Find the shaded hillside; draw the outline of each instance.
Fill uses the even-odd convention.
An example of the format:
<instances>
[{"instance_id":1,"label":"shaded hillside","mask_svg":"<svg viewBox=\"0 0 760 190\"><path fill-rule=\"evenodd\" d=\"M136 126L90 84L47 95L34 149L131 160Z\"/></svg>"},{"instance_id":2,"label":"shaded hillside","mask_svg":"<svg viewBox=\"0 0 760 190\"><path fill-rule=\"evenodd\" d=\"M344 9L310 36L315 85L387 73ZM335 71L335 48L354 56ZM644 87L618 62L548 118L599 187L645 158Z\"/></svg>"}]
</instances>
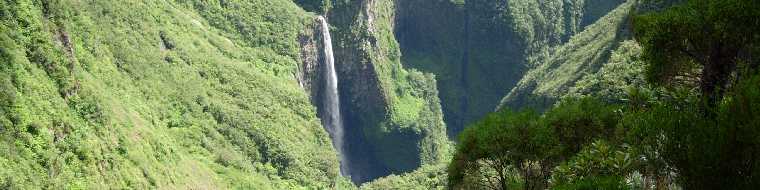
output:
<instances>
[{"instance_id":1,"label":"shaded hillside","mask_svg":"<svg viewBox=\"0 0 760 190\"><path fill-rule=\"evenodd\" d=\"M502 1L469 0L464 1L436 0L432 1L399 1L396 6L397 17L395 34L400 43L402 55L402 63L408 67L435 74L440 93L440 97L449 135L454 136L472 121L481 118L499 104L499 100L506 95L505 89L510 89L520 80L524 73L532 64L549 56L553 49L620 4L624 0L585 0L563 1L559 0L547 1L524 0Z\"/></svg>"},{"instance_id":2,"label":"shaded hillside","mask_svg":"<svg viewBox=\"0 0 760 190\"><path fill-rule=\"evenodd\" d=\"M0 2L0 87L3 91L0 133L0 188L23 189L45 188L62 189L76 188L91 189L122 188L148 189L155 188L180 189L188 188L217 189L235 188L286 189L305 187L331 188L339 180L337 156L307 97L294 78L300 62L297 37L314 18L288 0L218 1L100 1L17 0Z\"/></svg>"},{"instance_id":3,"label":"shaded hillside","mask_svg":"<svg viewBox=\"0 0 760 190\"><path fill-rule=\"evenodd\" d=\"M501 106L508 106L514 109L522 108L527 106L542 109L549 107L560 98L570 93L571 89L575 88L576 82L587 76L598 72L610 59L612 52L619 47L621 42L630 38L630 29L628 21L628 17L634 3L627 2L605 16L595 23L587 27L584 31L573 37L566 43L558 47L552 55L543 60L538 60L537 64L527 72L520 81L502 101Z\"/></svg>"}]
</instances>

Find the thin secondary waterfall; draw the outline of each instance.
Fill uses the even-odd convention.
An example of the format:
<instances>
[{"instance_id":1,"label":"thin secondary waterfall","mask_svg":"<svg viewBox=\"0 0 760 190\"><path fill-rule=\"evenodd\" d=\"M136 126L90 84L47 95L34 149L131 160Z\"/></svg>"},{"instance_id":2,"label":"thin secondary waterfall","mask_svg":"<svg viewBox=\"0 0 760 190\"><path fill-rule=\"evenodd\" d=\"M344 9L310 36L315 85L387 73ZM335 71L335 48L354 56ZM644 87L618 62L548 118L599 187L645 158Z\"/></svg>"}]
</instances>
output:
<instances>
[{"instance_id":1,"label":"thin secondary waterfall","mask_svg":"<svg viewBox=\"0 0 760 190\"><path fill-rule=\"evenodd\" d=\"M338 88L338 78L335 70L333 52L331 38L329 30L329 26L326 20L323 16L319 16L318 19L321 24L321 31L323 40L324 56L323 69L324 73L323 78L325 81L325 89L323 89L323 99L322 104L324 112L322 116L323 125L327 130L331 137L333 144L338 152L340 157L340 170L342 175L347 176L348 172L348 165L346 157L344 153L345 148L343 144L344 136L344 130L340 110L340 106Z\"/></svg>"}]
</instances>

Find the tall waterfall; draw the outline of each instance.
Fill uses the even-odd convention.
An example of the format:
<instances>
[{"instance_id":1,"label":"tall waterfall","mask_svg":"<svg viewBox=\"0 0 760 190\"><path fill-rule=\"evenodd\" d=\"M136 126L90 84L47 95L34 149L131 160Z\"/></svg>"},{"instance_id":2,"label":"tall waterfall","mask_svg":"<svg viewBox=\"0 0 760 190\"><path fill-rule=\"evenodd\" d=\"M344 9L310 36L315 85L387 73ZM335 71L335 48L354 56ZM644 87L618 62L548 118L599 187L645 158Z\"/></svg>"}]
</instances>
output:
<instances>
[{"instance_id":1,"label":"tall waterfall","mask_svg":"<svg viewBox=\"0 0 760 190\"><path fill-rule=\"evenodd\" d=\"M325 81L325 89L322 90L323 95L322 106L324 111L322 114L322 123L330 135L334 146L338 152L340 157L340 170L342 175L347 176L348 172L348 165L346 157L344 153L345 148L343 142L344 138L344 130L340 110L340 106L338 88L338 80L334 64L334 59L331 38L329 30L329 26L326 20L323 16L319 16L318 19L321 24L321 30L323 41L324 57L323 74L323 78Z\"/></svg>"}]
</instances>

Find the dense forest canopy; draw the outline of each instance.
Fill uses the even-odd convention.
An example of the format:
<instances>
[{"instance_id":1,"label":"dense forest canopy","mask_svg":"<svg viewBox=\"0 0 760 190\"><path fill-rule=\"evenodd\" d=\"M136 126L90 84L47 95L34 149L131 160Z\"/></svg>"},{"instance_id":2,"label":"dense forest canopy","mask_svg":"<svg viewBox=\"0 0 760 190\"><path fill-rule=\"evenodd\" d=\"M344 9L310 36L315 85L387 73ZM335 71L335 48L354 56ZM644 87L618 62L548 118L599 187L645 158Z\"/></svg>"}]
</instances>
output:
<instances>
[{"instance_id":1,"label":"dense forest canopy","mask_svg":"<svg viewBox=\"0 0 760 190\"><path fill-rule=\"evenodd\" d=\"M757 67L758 61L753 55L758 53L758 30L760 26L760 2L749 0L691 0L682 2L651 2L646 6L640 6L632 20L635 41L643 47L639 58L646 64L642 73L650 84L630 87L620 101L590 97L578 98L567 97L541 115L529 110L516 112L506 108L472 125L460 135L456 153L449 167L449 186L455 189L649 189L752 189L760 186L760 171L758 157L760 153L760 124L758 103L760 99L760 74Z\"/></svg>"}]
</instances>

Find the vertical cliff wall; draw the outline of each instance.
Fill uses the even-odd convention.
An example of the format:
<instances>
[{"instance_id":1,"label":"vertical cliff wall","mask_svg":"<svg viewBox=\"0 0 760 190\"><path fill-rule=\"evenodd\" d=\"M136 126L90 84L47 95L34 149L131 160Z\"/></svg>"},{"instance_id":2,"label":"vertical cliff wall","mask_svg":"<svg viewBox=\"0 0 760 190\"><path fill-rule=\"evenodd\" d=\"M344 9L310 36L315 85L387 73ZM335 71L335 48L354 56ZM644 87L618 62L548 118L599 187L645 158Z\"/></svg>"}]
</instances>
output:
<instances>
[{"instance_id":1,"label":"vertical cliff wall","mask_svg":"<svg viewBox=\"0 0 760 190\"><path fill-rule=\"evenodd\" d=\"M433 75L405 69L401 64L399 46L393 34L396 2L391 0L358 0L336 2L333 9L329 10L329 20L333 27L333 42L335 49L336 66L341 80L340 92L346 128L347 155L353 165L351 176L355 182L362 182L393 173L399 173L414 170L423 164L440 162L448 150L444 123Z\"/></svg>"}]
</instances>

